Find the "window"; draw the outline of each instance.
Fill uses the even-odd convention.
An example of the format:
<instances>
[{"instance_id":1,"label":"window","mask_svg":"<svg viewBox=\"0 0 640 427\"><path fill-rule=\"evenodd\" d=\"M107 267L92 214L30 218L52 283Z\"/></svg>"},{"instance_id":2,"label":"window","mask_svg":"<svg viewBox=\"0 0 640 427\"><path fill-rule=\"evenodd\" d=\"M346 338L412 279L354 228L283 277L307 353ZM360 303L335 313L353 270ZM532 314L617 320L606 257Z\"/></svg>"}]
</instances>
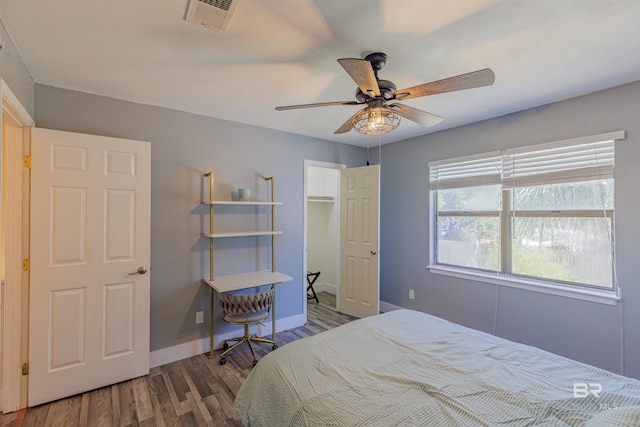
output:
<instances>
[{"instance_id":1,"label":"window","mask_svg":"<svg viewBox=\"0 0 640 427\"><path fill-rule=\"evenodd\" d=\"M535 282L611 290L615 289L613 249L614 225L614 140L624 138L624 131L470 157L430 163L430 187L434 210L432 265L464 271L498 276L507 280L515 278Z\"/></svg>"}]
</instances>

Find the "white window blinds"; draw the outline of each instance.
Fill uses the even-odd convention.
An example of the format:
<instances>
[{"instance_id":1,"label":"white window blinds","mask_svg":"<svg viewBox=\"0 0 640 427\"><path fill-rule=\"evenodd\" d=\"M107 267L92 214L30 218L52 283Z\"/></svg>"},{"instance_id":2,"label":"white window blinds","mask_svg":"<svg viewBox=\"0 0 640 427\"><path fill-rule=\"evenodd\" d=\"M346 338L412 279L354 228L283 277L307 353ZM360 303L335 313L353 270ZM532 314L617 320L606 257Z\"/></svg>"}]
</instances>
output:
<instances>
[{"instance_id":1,"label":"white window blinds","mask_svg":"<svg viewBox=\"0 0 640 427\"><path fill-rule=\"evenodd\" d=\"M480 157L460 159L446 163L435 162L429 163L430 177L430 190L458 188L479 186L496 184L500 184L501 180L501 164L502 160L499 153L491 153Z\"/></svg>"},{"instance_id":2,"label":"white window blinds","mask_svg":"<svg viewBox=\"0 0 640 427\"><path fill-rule=\"evenodd\" d=\"M524 187L573 182L607 179L613 179L614 155L614 140L610 140L592 143L534 151L524 153L504 154L502 164L503 188Z\"/></svg>"},{"instance_id":3,"label":"white window blinds","mask_svg":"<svg viewBox=\"0 0 640 427\"><path fill-rule=\"evenodd\" d=\"M503 151L499 153L489 153L479 156L429 163L431 190L458 188L497 184L501 184L506 189L517 187L532 186L613 178L614 164L614 141L625 137L624 130L610 133Z\"/></svg>"}]
</instances>

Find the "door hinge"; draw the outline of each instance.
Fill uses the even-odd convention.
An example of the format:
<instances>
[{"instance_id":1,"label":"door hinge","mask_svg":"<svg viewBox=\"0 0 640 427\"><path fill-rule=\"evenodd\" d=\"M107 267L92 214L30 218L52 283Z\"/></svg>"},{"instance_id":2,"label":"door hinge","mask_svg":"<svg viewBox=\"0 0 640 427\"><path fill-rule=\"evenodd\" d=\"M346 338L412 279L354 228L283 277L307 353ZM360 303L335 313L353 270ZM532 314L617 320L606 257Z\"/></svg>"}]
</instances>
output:
<instances>
[{"instance_id":1,"label":"door hinge","mask_svg":"<svg viewBox=\"0 0 640 427\"><path fill-rule=\"evenodd\" d=\"M26 362L22 364L22 375L29 375L29 366L28 362Z\"/></svg>"},{"instance_id":2,"label":"door hinge","mask_svg":"<svg viewBox=\"0 0 640 427\"><path fill-rule=\"evenodd\" d=\"M22 265L22 270L25 271L30 271L30 259L24 259Z\"/></svg>"},{"instance_id":3,"label":"door hinge","mask_svg":"<svg viewBox=\"0 0 640 427\"><path fill-rule=\"evenodd\" d=\"M31 156L30 155L26 155L23 157L23 161L24 167L31 168L32 162Z\"/></svg>"}]
</instances>

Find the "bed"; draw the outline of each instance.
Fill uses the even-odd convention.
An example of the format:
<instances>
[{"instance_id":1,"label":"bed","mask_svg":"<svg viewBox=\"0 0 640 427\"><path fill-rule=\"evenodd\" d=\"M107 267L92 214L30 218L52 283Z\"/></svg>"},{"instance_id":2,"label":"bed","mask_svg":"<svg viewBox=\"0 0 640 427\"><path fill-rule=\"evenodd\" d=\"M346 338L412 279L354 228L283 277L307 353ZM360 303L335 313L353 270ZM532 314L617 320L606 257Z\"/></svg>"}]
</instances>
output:
<instances>
[{"instance_id":1,"label":"bed","mask_svg":"<svg viewBox=\"0 0 640 427\"><path fill-rule=\"evenodd\" d=\"M246 426L456 426L640 426L640 381L625 377L540 350L467 328L421 312L403 309L352 322L314 336L290 343L264 357L253 370L237 393L235 407L237 418Z\"/></svg>"}]
</instances>

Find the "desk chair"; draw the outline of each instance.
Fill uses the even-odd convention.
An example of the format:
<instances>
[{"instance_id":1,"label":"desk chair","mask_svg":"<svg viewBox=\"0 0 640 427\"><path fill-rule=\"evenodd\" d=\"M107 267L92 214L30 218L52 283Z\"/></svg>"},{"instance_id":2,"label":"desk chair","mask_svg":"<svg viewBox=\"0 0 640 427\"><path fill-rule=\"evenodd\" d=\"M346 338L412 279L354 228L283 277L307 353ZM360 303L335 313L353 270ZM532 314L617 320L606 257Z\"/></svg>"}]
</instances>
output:
<instances>
[{"instance_id":1,"label":"desk chair","mask_svg":"<svg viewBox=\"0 0 640 427\"><path fill-rule=\"evenodd\" d=\"M316 272L311 272L307 271L307 299L315 299L317 304L319 304L319 301L316 293L313 287L313 285L316 281L320 274L320 271ZM309 294L309 291L311 291L311 294Z\"/></svg>"},{"instance_id":2,"label":"desk chair","mask_svg":"<svg viewBox=\"0 0 640 427\"><path fill-rule=\"evenodd\" d=\"M253 357L253 366L257 365L257 359L251 343L254 342L260 342L272 344L274 351L277 347L275 341L258 337L256 334L249 334L249 325L262 322L268 318L272 307L274 294L274 290L272 287L269 291L251 294L241 294L219 293L218 296L219 302L223 312L223 318L225 322L232 324L242 324L244 327L244 335L240 337L225 340L223 344L223 351L220 355L220 359L219 363L223 366L226 362L226 355L244 342L248 345ZM230 347L228 341L238 341Z\"/></svg>"}]
</instances>

